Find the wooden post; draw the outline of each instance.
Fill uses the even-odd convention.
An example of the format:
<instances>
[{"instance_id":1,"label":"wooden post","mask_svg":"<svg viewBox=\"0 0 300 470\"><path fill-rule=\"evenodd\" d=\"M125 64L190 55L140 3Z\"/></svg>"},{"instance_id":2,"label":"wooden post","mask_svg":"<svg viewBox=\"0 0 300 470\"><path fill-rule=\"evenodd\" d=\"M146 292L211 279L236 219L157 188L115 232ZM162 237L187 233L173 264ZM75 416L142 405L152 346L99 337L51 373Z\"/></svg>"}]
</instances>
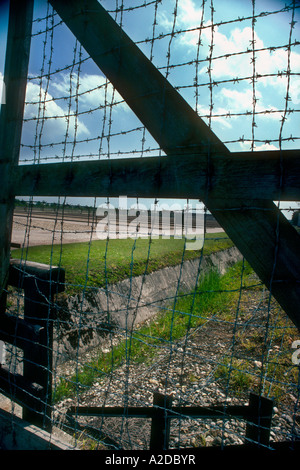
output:
<instances>
[{"instance_id":1,"label":"wooden post","mask_svg":"<svg viewBox=\"0 0 300 470\"><path fill-rule=\"evenodd\" d=\"M251 393L249 400L249 417L246 428L246 444L250 446L258 446L260 445L266 447L269 445L270 433L272 419L273 405L273 400Z\"/></svg>"},{"instance_id":2,"label":"wooden post","mask_svg":"<svg viewBox=\"0 0 300 470\"><path fill-rule=\"evenodd\" d=\"M170 426L170 420L168 416L168 411L172 405L172 398L161 394L155 391L153 401L153 413L151 429L150 446L150 450L156 451L160 451L168 449L169 442Z\"/></svg>"},{"instance_id":3,"label":"wooden post","mask_svg":"<svg viewBox=\"0 0 300 470\"><path fill-rule=\"evenodd\" d=\"M31 287L25 288L24 293L24 318L28 324L37 324L43 326L40 343L38 351L35 349L24 350L23 369L23 375L28 381L35 382L41 385L44 391L43 400L44 403L41 403L42 413L32 409L23 407L23 419L46 430L51 431L51 410L52 388L52 363L53 331L53 317L51 305L51 298L46 285L44 286L38 279L36 282L36 289L34 289L34 281Z\"/></svg>"},{"instance_id":4,"label":"wooden post","mask_svg":"<svg viewBox=\"0 0 300 470\"><path fill-rule=\"evenodd\" d=\"M22 124L27 77L30 50L33 7L33 0L28 0L21 2L17 0L11 0L10 4L4 79L6 93L5 98L5 104L1 104L0 127L0 219L1 223L0 232L0 314L5 310L6 304L5 289L9 272L10 247L14 206L14 180L12 176L14 167L18 162L22 128Z\"/></svg>"},{"instance_id":5,"label":"wooden post","mask_svg":"<svg viewBox=\"0 0 300 470\"><path fill-rule=\"evenodd\" d=\"M29 325L41 327L39 337L39 342L38 347L24 349L24 355L23 376L26 381L30 383L35 383L41 386L43 390L43 396L41 400L41 406L39 410L34 409L27 407L23 407L23 418L33 424L45 429L50 432L51 428L52 380L53 334L53 325L54 315L53 302L55 294L64 290L65 273L62 268L50 266L32 262L27 262L16 260L11 260L10 283L24 289L24 321Z\"/></svg>"}]
</instances>

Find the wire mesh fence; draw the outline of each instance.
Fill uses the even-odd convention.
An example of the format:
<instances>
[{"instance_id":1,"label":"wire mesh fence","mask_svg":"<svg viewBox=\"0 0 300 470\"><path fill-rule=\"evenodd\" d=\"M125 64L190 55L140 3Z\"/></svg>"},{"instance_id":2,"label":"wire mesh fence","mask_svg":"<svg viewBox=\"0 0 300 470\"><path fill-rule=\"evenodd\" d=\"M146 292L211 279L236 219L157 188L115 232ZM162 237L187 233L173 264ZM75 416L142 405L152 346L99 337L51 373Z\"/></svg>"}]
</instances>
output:
<instances>
[{"instance_id":1,"label":"wire mesh fence","mask_svg":"<svg viewBox=\"0 0 300 470\"><path fill-rule=\"evenodd\" d=\"M62 430L71 436L73 445L83 449L149 449L156 433L163 428L164 446L175 449L250 444L257 440L262 447L273 447L277 442L288 441L291 445L300 438L299 391L299 331L272 295L272 287L268 290L224 230L203 204L196 200L122 198L36 197L30 194L15 203L11 257L20 261L14 265L22 277L32 262L47 265L50 285L57 270L65 273L58 292L53 286L51 296L39 287L39 273L28 272L40 299L32 301L22 283L7 286L7 313L23 321L35 301L43 307L43 325L49 333L44 347L48 352L43 368L51 385L40 409L30 402L26 409L43 417L50 406L50 436ZM221 2L214 0L102 1L101 4L231 152L297 149L299 145L299 46L297 24L300 9L297 2ZM19 163L23 165L131 158L144 160L166 154L78 41L48 2L36 2L32 29L31 46ZM272 400L273 411L272 420L257 424L261 432L267 431L267 438L253 437L247 423L250 392L263 399ZM24 364L33 365L33 356L26 356L16 342L2 345L2 364L12 373L22 373ZM184 209L191 206L196 222L201 220L197 249L188 245L197 237L195 230L192 238L184 236ZM297 202L276 201L277 207L297 227ZM19 413L15 387L5 405L14 415ZM152 409L161 412L159 424L153 424ZM114 215L114 233L110 231L110 215ZM180 231L176 232L175 218L179 215ZM276 265L278 245L274 254L274 270Z\"/></svg>"}]
</instances>

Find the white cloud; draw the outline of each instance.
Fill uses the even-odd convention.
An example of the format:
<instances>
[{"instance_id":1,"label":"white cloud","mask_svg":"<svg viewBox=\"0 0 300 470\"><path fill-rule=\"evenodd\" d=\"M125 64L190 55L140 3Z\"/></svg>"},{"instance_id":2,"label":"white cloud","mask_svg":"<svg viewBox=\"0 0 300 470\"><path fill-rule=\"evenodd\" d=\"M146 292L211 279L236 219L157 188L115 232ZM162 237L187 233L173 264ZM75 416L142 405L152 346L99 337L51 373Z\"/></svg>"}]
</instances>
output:
<instances>
[{"instance_id":1,"label":"white cloud","mask_svg":"<svg viewBox=\"0 0 300 470\"><path fill-rule=\"evenodd\" d=\"M220 80L228 78L236 78L251 77L254 71L252 60L252 53L243 54L238 53L248 49L251 50L250 43L252 36L252 29L247 27L242 30L236 29L231 32L229 37L227 37L216 29L214 33L214 56L223 56L233 54L238 54L213 60L211 66L212 67L211 74L212 80ZM258 93L258 87L264 87L272 90L273 95L268 97L269 103L265 106L258 104L257 109L261 108L274 109L274 104L277 97L285 97L287 86L287 77L277 73L284 72L288 69L288 51L281 49L271 51L269 49L262 51L255 52L255 74L263 76L256 81L256 94L262 104L264 95ZM298 105L300 101L300 81L298 77L291 76L289 91L291 102ZM295 73L300 73L300 54L292 51L290 55L290 68ZM262 39L255 33L255 47L259 49L265 47ZM201 74L207 73L207 64L200 69ZM204 29L204 36L210 41L209 31ZM249 102L250 94L249 97L243 97L243 102ZM236 93L236 98L240 98L238 93ZM276 75L270 77L269 74Z\"/></svg>"},{"instance_id":2,"label":"white cloud","mask_svg":"<svg viewBox=\"0 0 300 470\"><path fill-rule=\"evenodd\" d=\"M289 84L288 81L288 77L285 75L280 75L278 76L269 78L268 80L264 78L261 82L265 87L265 89L271 88L278 95L276 96L281 96L281 102L285 99L287 91L289 95L290 99L289 107L293 107L293 105L299 105L300 101L300 77L292 75L289 78ZM295 74L297 72L296 69L292 68L292 70ZM299 64L300 62L300 54L299 56Z\"/></svg>"},{"instance_id":3,"label":"white cloud","mask_svg":"<svg viewBox=\"0 0 300 470\"><path fill-rule=\"evenodd\" d=\"M232 89L230 89L223 87L218 94L220 100L224 102L224 101L229 105L229 109L233 112L239 112L248 110L252 110L253 106L253 93L251 89L247 87L244 91L239 91ZM256 92L256 99L261 99L261 94L258 92Z\"/></svg>"},{"instance_id":4,"label":"white cloud","mask_svg":"<svg viewBox=\"0 0 300 470\"><path fill-rule=\"evenodd\" d=\"M26 93L26 103L24 115L25 120L28 119L33 119L32 122L35 126L37 122L34 118L40 117L42 122L42 119L45 118L45 128L47 131L47 138L56 138L57 136L64 135L68 130L69 137L73 136L75 132L75 127L78 136L89 136L89 131L83 122L74 115L68 115L68 110L59 105L58 102L54 101L51 94L37 84L28 81Z\"/></svg>"},{"instance_id":5,"label":"white cloud","mask_svg":"<svg viewBox=\"0 0 300 470\"><path fill-rule=\"evenodd\" d=\"M73 76L70 84L70 76L66 74L61 74L58 81L57 80L50 85L62 96L67 96L71 93L73 95L77 93L79 102L87 107L93 109L99 106L109 105L113 103L118 103L118 108L124 110L129 110L129 108L120 95L106 79L103 75L91 74L81 74L78 85L77 82L77 76Z\"/></svg>"},{"instance_id":6,"label":"white cloud","mask_svg":"<svg viewBox=\"0 0 300 470\"><path fill-rule=\"evenodd\" d=\"M251 77L253 73L252 55L251 50L252 30L249 26L242 29L236 28L232 30L228 36L220 32L218 27L215 26L213 36L213 57L221 57L212 60L211 67L212 79L217 79L231 77ZM262 58L261 53L256 53L255 71L260 74L269 72L268 63L272 64L271 60L266 60L266 54L268 59L271 52L267 51ZM208 49L212 39L211 27L203 29L202 37L204 44L202 45ZM263 42L255 32L254 37L256 48L264 48ZM207 73L207 64L201 68L200 73ZM249 51L248 54L243 52Z\"/></svg>"},{"instance_id":7,"label":"white cloud","mask_svg":"<svg viewBox=\"0 0 300 470\"><path fill-rule=\"evenodd\" d=\"M202 48L202 57L209 57L209 49L213 36L213 57L222 57L219 59L213 59L211 66L211 72L212 80L240 77L251 77L253 73L252 52L252 40L254 37L255 45L255 49L264 49L265 45L263 40L255 30L253 35L251 27L247 26L243 28L234 28L227 34L222 33L219 27L215 26L212 33L211 21L206 21L201 32ZM285 49L277 49L273 50L268 49L255 52L255 73L261 75L276 74L287 70L288 66L288 51ZM199 27L201 19L202 11L192 0L183 0L178 6L177 25L184 29L195 28ZM180 35L179 43L185 47L185 53L194 53L198 45L199 30L184 33ZM286 80L277 76L260 78L258 83L267 87L281 87L277 92L282 93L286 87ZM299 80L291 79L290 94L292 100L295 104L299 104L300 97L299 84ZM290 65L293 72L300 73L300 54L292 50L290 51ZM199 70L200 74L206 74L208 71L208 63L205 63ZM164 24L170 31L172 14L168 23L165 18ZM248 50L250 53L243 53Z\"/></svg>"},{"instance_id":8,"label":"white cloud","mask_svg":"<svg viewBox=\"0 0 300 470\"><path fill-rule=\"evenodd\" d=\"M249 26L242 28L236 27L225 34L225 29L215 26L212 32L211 22L207 20L201 32L202 45L200 52L200 58L208 58L210 54L210 46L213 40L213 59L210 63L206 61L200 65L198 80L208 81L209 77L214 82L230 79L231 82L221 87L213 88L213 99L214 107L211 114L224 114L252 112L255 106L255 112L260 113L260 125L270 120L279 122L282 114L279 110L284 108L288 82L286 76L278 74L287 71L289 57L291 69L295 74L300 72L300 54L291 49L290 58L286 49L260 50L266 47L263 39ZM179 42L185 49L185 54L195 55L199 37L199 30L181 34ZM288 105L291 109L300 102L300 79L295 76L289 76L289 93L290 101ZM188 4L187 15L178 15L178 19L181 23L182 28L187 28L200 23L193 22L192 18L196 10L195 3L189 0ZM235 124L233 115L230 120L225 117L213 118L213 122L221 124L223 128L230 128ZM251 78L254 72L259 76L255 83L255 104ZM207 107L197 105L199 114L209 114ZM253 66L252 39L255 43L255 62Z\"/></svg>"},{"instance_id":9,"label":"white cloud","mask_svg":"<svg viewBox=\"0 0 300 470\"><path fill-rule=\"evenodd\" d=\"M235 125L235 121L240 118L240 114L250 113L251 114L253 110L253 92L251 88L246 88L240 91L230 88L222 87L214 96L215 104L211 113L211 116L214 124L218 123L220 125L224 128L230 129ZM257 90L255 96L257 100L255 107L255 113L263 113L259 116L268 119L273 119L277 121L281 118L281 114L276 107L267 107L262 104L263 100L263 95ZM210 115L209 107L198 103L197 111L200 116L205 117Z\"/></svg>"},{"instance_id":10,"label":"white cloud","mask_svg":"<svg viewBox=\"0 0 300 470\"><path fill-rule=\"evenodd\" d=\"M202 15L202 8L197 7L192 0L182 0L179 4L178 13L178 20L179 24L183 24L186 28L194 28L199 27L201 21Z\"/></svg>"},{"instance_id":11,"label":"white cloud","mask_svg":"<svg viewBox=\"0 0 300 470\"><path fill-rule=\"evenodd\" d=\"M255 144L254 147L254 151L262 151L275 150L279 150L279 147L273 144L268 144L264 143L266 144L261 144L256 146Z\"/></svg>"},{"instance_id":12,"label":"white cloud","mask_svg":"<svg viewBox=\"0 0 300 470\"><path fill-rule=\"evenodd\" d=\"M200 26L202 15L202 8L195 6L193 0L182 0L178 3L178 7L176 13L176 26L180 28L189 29L196 28ZM174 18L173 11L169 10L160 10L158 14L158 24L164 29L168 31L172 29Z\"/></svg>"},{"instance_id":13,"label":"white cloud","mask_svg":"<svg viewBox=\"0 0 300 470\"><path fill-rule=\"evenodd\" d=\"M293 80L292 81L290 85L289 91L291 98L292 102L295 104L300 104L300 79L298 78Z\"/></svg>"},{"instance_id":14,"label":"white cloud","mask_svg":"<svg viewBox=\"0 0 300 470\"><path fill-rule=\"evenodd\" d=\"M217 95L218 102L226 103L228 109L233 113L239 113L252 112L254 108L256 113L264 113L259 115L276 120L280 117L280 112L275 106L267 105L263 104L264 98L263 94L260 90L255 90L255 102L252 88L246 88L241 91L236 90L232 88L221 87L222 88Z\"/></svg>"},{"instance_id":15,"label":"white cloud","mask_svg":"<svg viewBox=\"0 0 300 470\"><path fill-rule=\"evenodd\" d=\"M254 144L253 149L255 151L266 151L279 150L279 147L273 144L264 143L258 145ZM240 147L242 151L249 151L252 146L251 146L249 142L239 142Z\"/></svg>"},{"instance_id":16,"label":"white cloud","mask_svg":"<svg viewBox=\"0 0 300 470\"><path fill-rule=\"evenodd\" d=\"M212 121L213 119L212 125L218 124L222 126L222 128L228 129L232 128L232 124L231 119L232 119L228 110L229 109L219 106L216 108L214 108L212 114L211 112ZM208 120L208 116L210 116L210 112L209 107L202 106L201 104L198 104L197 109L197 113L206 121Z\"/></svg>"}]
</instances>

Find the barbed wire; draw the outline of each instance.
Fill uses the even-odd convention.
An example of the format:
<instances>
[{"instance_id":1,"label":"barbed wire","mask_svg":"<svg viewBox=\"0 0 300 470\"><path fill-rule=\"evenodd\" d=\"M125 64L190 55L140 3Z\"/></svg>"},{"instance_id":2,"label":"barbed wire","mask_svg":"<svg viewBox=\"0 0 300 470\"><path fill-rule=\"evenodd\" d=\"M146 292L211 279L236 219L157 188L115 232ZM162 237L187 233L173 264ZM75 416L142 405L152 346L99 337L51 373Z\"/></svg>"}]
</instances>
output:
<instances>
[{"instance_id":1,"label":"barbed wire","mask_svg":"<svg viewBox=\"0 0 300 470\"><path fill-rule=\"evenodd\" d=\"M142 263L138 257L139 243L138 230L128 249L126 276L116 283L114 273L123 269L122 262L111 260L115 240L109 236L103 240L95 240L97 198L91 198L92 221L82 220L80 226L70 226L67 197L58 196L50 226L35 219L35 199L31 195L22 222L15 211L14 228L23 231L24 238L18 254L23 262L38 256L30 239L38 232L44 233L45 245L43 259L51 266L64 267L70 234L85 241L86 252L80 260L75 255L64 283L65 292L51 300L44 298L45 304L57 311L57 318L48 321L54 329L55 342L48 346L54 356L53 370L49 371L54 380L54 395L58 396L63 384L72 394L52 403L53 424L64 423L64 428L75 435L80 429L94 430L89 437L99 445L105 445L104 435L113 439L115 447L145 448L150 426L131 424L127 416L128 407L150 405L153 391L172 396L178 406L223 403L225 411L229 403L244 402L251 387L261 396L271 397L280 393L276 406L293 418L293 428L278 418L275 438L295 439L300 433L296 421L300 392L297 366L288 359L292 342L298 332L273 299L271 286L280 281L274 278L279 249L279 215L285 212L297 215L300 208L278 206L275 249L269 291L240 255L240 264L221 272L221 266L206 267L215 258L226 256L231 248L212 249L213 255L206 255L206 247L229 241L225 233L208 233L208 209L204 207L204 243L197 256L189 260L186 240L181 245L175 266L170 262L162 267L161 259L155 259L155 238L151 229L144 241L144 257ZM251 12L248 16L219 21L219 6L212 0L199 1L198 25L194 27L182 27L179 13L183 0L167 2L171 12L166 23L160 14L166 2L162 0L136 1L117 0L109 3L109 13L130 35L132 14L147 12L147 28L137 28L135 43L141 48L148 46L148 56L158 69L188 101L202 119L213 129L218 120L237 124L231 133L224 132L222 142L229 147L254 150L262 145L283 149L300 141L299 132L289 126L288 117L298 117L298 101L291 98L292 87L299 75L291 55L297 53L300 43L294 36L297 12L300 7L295 1L273 11L259 12L255 0L251 1ZM48 161L64 162L131 157L163 156L164 152L152 139L146 127L130 115L125 102L112 85L94 66L92 60L77 41L69 36L64 24L48 3L45 10L33 23L32 44L40 53L40 60L32 60L29 72L20 163L41 164ZM239 419L229 428L226 414L219 422L205 426L186 416L183 409L171 433L172 448L188 446L197 435L212 445L215 432L223 446L235 442L245 433ZM109 426L103 417L82 428L80 415L76 414L74 426L66 421L65 404L124 407L124 413ZM251 38L248 45L227 53L220 52L215 43L218 28L241 25L251 23ZM276 18L283 13L289 16L288 38L268 47L257 41L257 21ZM233 105L223 106L221 95L217 93L223 86L246 85L251 99L237 109ZM257 61L260 53L271 53L284 52L284 70L260 72ZM260 102L260 84L282 79L281 104ZM231 58L249 58L247 71L236 68L229 74L214 75L215 64ZM22 318L24 296L7 288L11 303L7 311ZM192 55L178 54L177 39L195 32ZM256 210L266 214L274 209L259 206L256 201L245 207L237 202L227 212ZM17 370L23 359L15 348L6 359L13 372ZM60 54L58 39L63 32L68 40L69 55ZM261 118L271 118L277 124L262 130ZM160 275L163 269L167 286L164 291ZM280 160L281 189L283 185L284 168ZM186 275L187 266L193 267L190 281ZM150 278L156 279L153 293L149 287ZM92 75L98 75L96 81L83 82ZM214 298L221 298L223 304L213 305ZM216 284L211 281L216 269L218 273ZM216 214L224 209L221 204L215 207ZM81 276L75 274L80 263ZM91 374L91 378L83 377L84 372ZM184 76L187 67L192 73ZM97 280L100 272L102 284ZM156 325L162 320L161 329Z\"/></svg>"}]
</instances>

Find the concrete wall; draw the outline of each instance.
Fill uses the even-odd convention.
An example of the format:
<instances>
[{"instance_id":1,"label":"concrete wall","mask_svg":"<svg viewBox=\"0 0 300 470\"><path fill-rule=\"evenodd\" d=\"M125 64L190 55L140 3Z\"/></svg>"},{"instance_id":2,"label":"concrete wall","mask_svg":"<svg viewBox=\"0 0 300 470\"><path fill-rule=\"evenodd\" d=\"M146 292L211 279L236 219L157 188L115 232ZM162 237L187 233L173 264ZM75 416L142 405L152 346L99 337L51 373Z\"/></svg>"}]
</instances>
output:
<instances>
[{"instance_id":1,"label":"concrete wall","mask_svg":"<svg viewBox=\"0 0 300 470\"><path fill-rule=\"evenodd\" d=\"M100 345L105 345L106 339L104 333L106 328L124 329L140 323L150 318L157 313L160 309L172 304L172 300L179 285L179 292L191 292L195 287L200 259L185 261L182 265L162 269L145 276L140 276L125 280L117 284L108 286L108 290L96 289L67 298L61 306L60 316L61 320L57 334L54 350L57 354L56 364L76 357L79 347L79 355L90 349L94 348ZM232 248L203 257L201 261L201 275L205 274L214 266L222 275L231 266L243 257L236 248Z\"/></svg>"},{"instance_id":2,"label":"concrete wall","mask_svg":"<svg viewBox=\"0 0 300 470\"><path fill-rule=\"evenodd\" d=\"M77 447L70 445L70 439L65 436L56 436L52 433L51 435L45 431L37 427L32 425L16 416L3 410L0 410L0 450L73 450Z\"/></svg>"}]
</instances>

